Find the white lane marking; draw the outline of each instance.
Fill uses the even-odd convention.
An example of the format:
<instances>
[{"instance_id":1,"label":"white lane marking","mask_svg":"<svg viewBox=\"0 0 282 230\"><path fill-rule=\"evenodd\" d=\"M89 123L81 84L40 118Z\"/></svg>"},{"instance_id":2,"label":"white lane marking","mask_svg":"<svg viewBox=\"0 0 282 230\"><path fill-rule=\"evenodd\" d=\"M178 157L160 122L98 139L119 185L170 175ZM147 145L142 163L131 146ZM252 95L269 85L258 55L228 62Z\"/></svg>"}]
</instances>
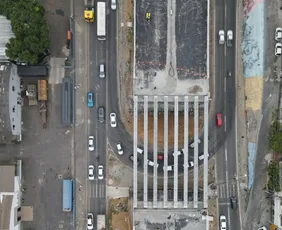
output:
<instances>
[{"instance_id":1,"label":"white lane marking","mask_svg":"<svg viewBox=\"0 0 282 230\"><path fill-rule=\"evenodd\" d=\"M224 79L224 91L226 94L226 76Z\"/></svg>"},{"instance_id":2,"label":"white lane marking","mask_svg":"<svg viewBox=\"0 0 282 230\"><path fill-rule=\"evenodd\" d=\"M227 51L226 45L225 44L224 49L224 54L226 57Z\"/></svg>"},{"instance_id":3,"label":"white lane marking","mask_svg":"<svg viewBox=\"0 0 282 230\"><path fill-rule=\"evenodd\" d=\"M224 125L225 133L227 129L226 122L226 114L224 117Z\"/></svg>"},{"instance_id":4,"label":"white lane marking","mask_svg":"<svg viewBox=\"0 0 282 230\"><path fill-rule=\"evenodd\" d=\"M220 203L219 201L219 205L224 205L229 206L231 204L229 203Z\"/></svg>"},{"instance_id":5,"label":"white lane marking","mask_svg":"<svg viewBox=\"0 0 282 230\"><path fill-rule=\"evenodd\" d=\"M227 4L225 4L225 18L227 18Z\"/></svg>"},{"instance_id":6,"label":"white lane marking","mask_svg":"<svg viewBox=\"0 0 282 230\"><path fill-rule=\"evenodd\" d=\"M227 149L225 147L225 160L227 163Z\"/></svg>"}]
</instances>

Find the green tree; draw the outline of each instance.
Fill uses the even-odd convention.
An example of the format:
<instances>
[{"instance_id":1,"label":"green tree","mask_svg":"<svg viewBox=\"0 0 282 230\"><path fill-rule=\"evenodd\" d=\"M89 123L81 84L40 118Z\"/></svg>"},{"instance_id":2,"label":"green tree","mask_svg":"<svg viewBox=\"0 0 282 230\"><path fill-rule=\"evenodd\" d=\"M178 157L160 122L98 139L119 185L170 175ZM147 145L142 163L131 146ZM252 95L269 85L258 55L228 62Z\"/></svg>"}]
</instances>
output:
<instances>
[{"instance_id":1,"label":"green tree","mask_svg":"<svg viewBox=\"0 0 282 230\"><path fill-rule=\"evenodd\" d=\"M270 128L269 142L270 140L270 148L274 151L280 153L282 153L282 128L281 124L277 121L274 121Z\"/></svg>"},{"instance_id":2,"label":"green tree","mask_svg":"<svg viewBox=\"0 0 282 230\"><path fill-rule=\"evenodd\" d=\"M275 161L271 161L269 165L268 166L267 170L268 174L268 188L270 191L274 191L276 192L280 191L280 176L279 172L280 168L279 163Z\"/></svg>"},{"instance_id":3,"label":"green tree","mask_svg":"<svg viewBox=\"0 0 282 230\"><path fill-rule=\"evenodd\" d=\"M34 64L38 64L38 58L39 54L43 53L46 48L50 46L49 31L45 17L45 10L41 4L34 0L20 0L16 1L4 0L0 0L0 13L8 18L11 22L12 30L16 37L10 39L6 46L6 54L9 59L18 61L27 62Z\"/></svg>"}]
</instances>

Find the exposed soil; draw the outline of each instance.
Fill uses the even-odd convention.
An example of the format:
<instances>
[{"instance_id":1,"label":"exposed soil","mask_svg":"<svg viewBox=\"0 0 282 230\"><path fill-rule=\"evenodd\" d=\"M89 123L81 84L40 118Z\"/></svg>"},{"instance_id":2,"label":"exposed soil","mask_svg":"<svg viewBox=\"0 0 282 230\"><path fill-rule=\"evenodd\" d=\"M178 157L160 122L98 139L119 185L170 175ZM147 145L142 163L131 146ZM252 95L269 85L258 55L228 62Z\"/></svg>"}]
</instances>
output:
<instances>
[{"instance_id":1,"label":"exposed soil","mask_svg":"<svg viewBox=\"0 0 282 230\"><path fill-rule=\"evenodd\" d=\"M131 224L131 219L128 210L128 198L119 198L115 199L110 199L109 202L109 208L110 212L109 217L109 228L113 230L117 229L124 230L130 230L132 229Z\"/></svg>"}]
</instances>

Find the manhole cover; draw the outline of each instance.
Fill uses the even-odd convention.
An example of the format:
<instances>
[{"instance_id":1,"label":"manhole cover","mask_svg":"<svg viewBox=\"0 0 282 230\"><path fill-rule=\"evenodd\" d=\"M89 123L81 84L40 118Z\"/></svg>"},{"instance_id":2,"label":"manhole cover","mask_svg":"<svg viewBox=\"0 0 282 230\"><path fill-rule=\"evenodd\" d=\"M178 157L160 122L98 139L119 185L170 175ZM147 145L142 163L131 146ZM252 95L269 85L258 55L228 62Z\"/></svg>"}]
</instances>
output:
<instances>
[{"instance_id":1,"label":"manhole cover","mask_svg":"<svg viewBox=\"0 0 282 230\"><path fill-rule=\"evenodd\" d=\"M59 174L58 177L58 179L62 179L62 174Z\"/></svg>"},{"instance_id":2,"label":"manhole cover","mask_svg":"<svg viewBox=\"0 0 282 230\"><path fill-rule=\"evenodd\" d=\"M59 224L59 229L63 229L63 224Z\"/></svg>"}]
</instances>

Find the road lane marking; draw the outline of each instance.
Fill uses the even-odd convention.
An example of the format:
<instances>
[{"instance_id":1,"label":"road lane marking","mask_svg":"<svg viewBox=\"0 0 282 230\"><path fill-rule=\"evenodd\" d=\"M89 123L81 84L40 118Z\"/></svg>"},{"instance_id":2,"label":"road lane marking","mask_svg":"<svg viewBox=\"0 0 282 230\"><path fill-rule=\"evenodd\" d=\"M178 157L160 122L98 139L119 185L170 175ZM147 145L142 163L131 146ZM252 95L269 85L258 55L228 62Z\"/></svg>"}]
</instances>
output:
<instances>
[{"instance_id":1,"label":"road lane marking","mask_svg":"<svg viewBox=\"0 0 282 230\"><path fill-rule=\"evenodd\" d=\"M224 117L224 125L225 127L224 128L226 133L227 128L226 125L226 114Z\"/></svg>"},{"instance_id":2,"label":"road lane marking","mask_svg":"<svg viewBox=\"0 0 282 230\"><path fill-rule=\"evenodd\" d=\"M225 160L227 163L227 149L225 147ZM227 172L227 171L226 170L226 172Z\"/></svg>"},{"instance_id":3,"label":"road lane marking","mask_svg":"<svg viewBox=\"0 0 282 230\"><path fill-rule=\"evenodd\" d=\"M219 205L223 205L221 206L225 205L229 206L231 204L229 203L220 203L219 201Z\"/></svg>"},{"instance_id":4,"label":"road lane marking","mask_svg":"<svg viewBox=\"0 0 282 230\"><path fill-rule=\"evenodd\" d=\"M226 94L226 76L224 79L224 91Z\"/></svg>"}]
</instances>

